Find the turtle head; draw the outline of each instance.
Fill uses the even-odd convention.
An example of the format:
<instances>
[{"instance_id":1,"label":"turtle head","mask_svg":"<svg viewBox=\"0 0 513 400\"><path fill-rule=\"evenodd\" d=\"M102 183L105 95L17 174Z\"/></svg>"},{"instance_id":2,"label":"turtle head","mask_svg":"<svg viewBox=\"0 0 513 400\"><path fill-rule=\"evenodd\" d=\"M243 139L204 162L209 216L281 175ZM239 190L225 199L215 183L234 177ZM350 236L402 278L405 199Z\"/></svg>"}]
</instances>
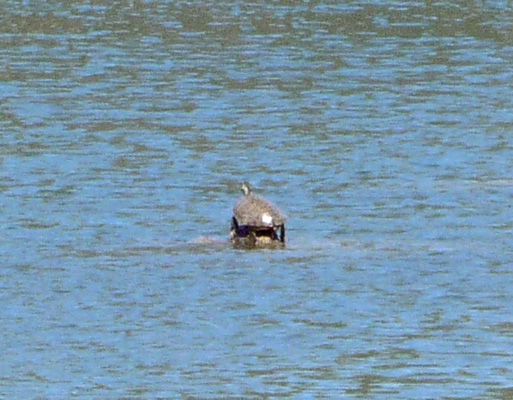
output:
<instances>
[{"instance_id":1,"label":"turtle head","mask_svg":"<svg viewBox=\"0 0 513 400\"><path fill-rule=\"evenodd\" d=\"M242 193L246 196L250 194L252 190L252 188L248 181L244 181L241 187Z\"/></svg>"}]
</instances>

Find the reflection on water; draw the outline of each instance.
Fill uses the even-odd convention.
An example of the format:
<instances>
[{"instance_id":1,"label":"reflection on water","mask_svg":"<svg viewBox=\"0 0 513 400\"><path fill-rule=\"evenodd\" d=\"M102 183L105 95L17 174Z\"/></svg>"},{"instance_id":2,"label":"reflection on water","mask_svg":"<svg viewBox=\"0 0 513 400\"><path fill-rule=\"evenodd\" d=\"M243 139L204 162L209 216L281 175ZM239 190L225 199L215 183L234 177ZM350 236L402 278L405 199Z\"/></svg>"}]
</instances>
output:
<instances>
[{"instance_id":1,"label":"reflection on water","mask_svg":"<svg viewBox=\"0 0 513 400\"><path fill-rule=\"evenodd\" d=\"M8 1L0 5L1 64L0 69L0 234L3 366L0 370L0 395L7 398L263 398L270 397L449 398L510 398L513 352L511 295L512 147L509 133L513 125L511 3L503 1L469 2L424 1L355 3L282 1L271 4L216 2L23 2ZM239 251L227 244L231 213L242 180L249 180L289 214L288 243L284 251Z\"/></svg>"}]
</instances>

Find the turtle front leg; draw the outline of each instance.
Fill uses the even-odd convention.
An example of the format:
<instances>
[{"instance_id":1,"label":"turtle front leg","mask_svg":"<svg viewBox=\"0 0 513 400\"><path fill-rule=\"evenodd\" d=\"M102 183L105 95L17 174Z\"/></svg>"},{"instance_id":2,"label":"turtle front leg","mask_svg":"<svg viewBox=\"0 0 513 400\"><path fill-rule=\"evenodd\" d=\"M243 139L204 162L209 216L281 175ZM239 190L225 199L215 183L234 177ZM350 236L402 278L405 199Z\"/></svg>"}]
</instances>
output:
<instances>
[{"instance_id":1,"label":"turtle front leg","mask_svg":"<svg viewBox=\"0 0 513 400\"><path fill-rule=\"evenodd\" d=\"M237 219L234 217L232 217L231 226L231 230L237 232L238 234L239 227Z\"/></svg>"}]
</instances>

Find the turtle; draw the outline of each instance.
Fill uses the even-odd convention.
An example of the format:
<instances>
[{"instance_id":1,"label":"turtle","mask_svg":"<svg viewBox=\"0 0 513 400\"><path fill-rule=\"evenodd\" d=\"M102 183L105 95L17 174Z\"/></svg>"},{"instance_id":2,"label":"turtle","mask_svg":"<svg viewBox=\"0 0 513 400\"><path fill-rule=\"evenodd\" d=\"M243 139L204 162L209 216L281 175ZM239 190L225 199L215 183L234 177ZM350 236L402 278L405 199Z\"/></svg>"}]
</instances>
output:
<instances>
[{"instance_id":1,"label":"turtle","mask_svg":"<svg viewBox=\"0 0 513 400\"><path fill-rule=\"evenodd\" d=\"M235 245L243 247L274 247L285 244L285 223L287 218L281 210L267 199L253 193L251 185L247 182L244 182L241 187L244 196L234 205L231 227L230 239Z\"/></svg>"}]
</instances>

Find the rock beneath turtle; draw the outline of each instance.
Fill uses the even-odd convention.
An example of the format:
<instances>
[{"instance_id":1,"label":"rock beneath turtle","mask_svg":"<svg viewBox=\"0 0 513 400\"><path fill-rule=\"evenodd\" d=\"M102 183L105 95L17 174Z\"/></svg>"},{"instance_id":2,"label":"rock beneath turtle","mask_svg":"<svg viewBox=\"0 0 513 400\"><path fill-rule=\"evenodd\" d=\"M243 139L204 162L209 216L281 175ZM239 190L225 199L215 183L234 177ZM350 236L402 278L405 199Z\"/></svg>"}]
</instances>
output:
<instances>
[{"instance_id":1,"label":"rock beneath turtle","mask_svg":"<svg viewBox=\"0 0 513 400\"><path fill-rule=\"evenodd\" d=\"M241 188L244 195L234 206L231 228L230 241L237 247L249 248L264 247L272 248L277 247L283 247L285 242L285 223L287 218L281 210L267 199L252 193L252 189L248 182L244 182Z\"/></svg>"}]
</instances>

